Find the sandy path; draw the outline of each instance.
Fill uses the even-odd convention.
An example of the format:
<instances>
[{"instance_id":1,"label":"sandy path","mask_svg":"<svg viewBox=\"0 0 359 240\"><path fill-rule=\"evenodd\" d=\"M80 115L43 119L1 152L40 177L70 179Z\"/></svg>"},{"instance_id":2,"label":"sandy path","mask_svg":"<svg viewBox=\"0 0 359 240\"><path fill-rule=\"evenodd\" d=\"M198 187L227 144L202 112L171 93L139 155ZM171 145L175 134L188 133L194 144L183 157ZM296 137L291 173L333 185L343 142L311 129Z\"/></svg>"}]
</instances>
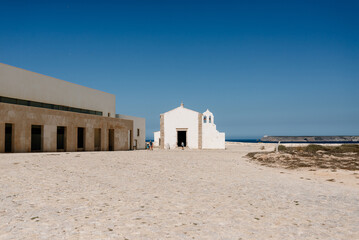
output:
<instances>
[{"instance_id":1,"label":"sandy path","mask_svg":"<svg viewBox=\"0 0 359 240\"><path fill-rule=\"evenodd\" d=\"M0 239L206 239L359 239L359 187L356 176L351 172L345 174L344 183L327 181L323 178L314 176L320 174L263 167L247 161L243 156L250 151L258 151L258 145L248 145L232 144L227 151L150 151L78 153L0 154Z\"/></svg>"}]
</instances>

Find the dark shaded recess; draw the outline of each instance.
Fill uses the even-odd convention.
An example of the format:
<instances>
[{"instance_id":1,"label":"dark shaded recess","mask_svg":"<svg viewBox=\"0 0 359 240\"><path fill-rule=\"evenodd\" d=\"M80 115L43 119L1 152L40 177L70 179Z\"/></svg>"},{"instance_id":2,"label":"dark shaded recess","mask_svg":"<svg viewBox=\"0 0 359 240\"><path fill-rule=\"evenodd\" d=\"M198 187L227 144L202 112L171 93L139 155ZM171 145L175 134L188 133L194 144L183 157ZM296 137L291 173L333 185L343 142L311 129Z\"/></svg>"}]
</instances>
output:
<instances>
[{"instance_id":1,"label":"dark shaded recess","mask_svg":"<svg viewBox=\"0 0 359 240\"><path fill-rule=\"evenodd\" d=\"M32 125L31 130L31 151L36 151L34 152L41 151L42 151L42 126L40 125Z\"/></svg>"},{"instance_id":2,"label":"dark shaded recess","mask_svg":"<svg viewBox=\"0 0 359 240\"><path fill-rule=\"evenodd\" d=\"M184 131L178 131L177 134L177 144L180 148L182 146L182 142L183 142L185 147L186 147L186 133L188 132Z\"/></svg>"}]
</instances>

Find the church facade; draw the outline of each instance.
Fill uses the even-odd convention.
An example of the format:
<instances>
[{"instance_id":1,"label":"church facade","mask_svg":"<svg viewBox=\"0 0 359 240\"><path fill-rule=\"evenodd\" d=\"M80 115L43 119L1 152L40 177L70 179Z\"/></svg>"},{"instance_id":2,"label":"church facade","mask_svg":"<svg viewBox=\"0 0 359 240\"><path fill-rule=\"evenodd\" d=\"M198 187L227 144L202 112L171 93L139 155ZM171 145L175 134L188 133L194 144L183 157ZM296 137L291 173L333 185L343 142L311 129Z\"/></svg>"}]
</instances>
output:
<instances>
[{"instance_id":1,"label":"church facade","mask_svg":"<svg viewBox=\"0 0 359 240\"><path fill-rule=\"evenodd\" d=\"M218 132L214 123L214 115L208 110L202 114L187 108L186 109L182 103L181 106L160 115L160 131L154 133L154 145L158 146L162 149L174 149L183 146L190 149L225 149L225 133Z\"/></svg>"}]
</instances>

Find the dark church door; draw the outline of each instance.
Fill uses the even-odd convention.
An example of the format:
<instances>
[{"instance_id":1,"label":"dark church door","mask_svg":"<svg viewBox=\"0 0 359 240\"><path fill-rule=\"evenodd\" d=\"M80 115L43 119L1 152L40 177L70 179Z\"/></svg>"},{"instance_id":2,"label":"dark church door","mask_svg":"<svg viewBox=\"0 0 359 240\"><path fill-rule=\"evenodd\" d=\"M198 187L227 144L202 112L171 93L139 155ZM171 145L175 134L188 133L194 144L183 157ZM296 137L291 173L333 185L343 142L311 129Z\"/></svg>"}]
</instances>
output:
<instances>
[{"instance_id":1,"label":"dark church door","mask_svg":"<svg viewBox=\"0 0 359 240\"><path fill-rule=\"evenodd\" d=\"M188 132L184 131L177 131L177 146L180 147L181 147L183 142L184 146L185 148L186 146L187 141L186 137L186 133Z\"/></svg>"}]
</instances>

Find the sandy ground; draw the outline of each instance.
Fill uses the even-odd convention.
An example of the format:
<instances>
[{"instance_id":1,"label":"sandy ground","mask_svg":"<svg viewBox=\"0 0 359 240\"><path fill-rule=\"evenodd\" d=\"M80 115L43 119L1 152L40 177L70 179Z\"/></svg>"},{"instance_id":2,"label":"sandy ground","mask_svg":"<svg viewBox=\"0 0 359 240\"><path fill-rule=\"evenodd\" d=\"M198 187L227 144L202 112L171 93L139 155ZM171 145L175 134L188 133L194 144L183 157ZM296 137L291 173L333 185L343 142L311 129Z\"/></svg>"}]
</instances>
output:
<instances>
[{"instance_id":1,"label":"sandy ground","mask_svg":"<svg viewBox=\"0 0 359 240\"><path fill-rule=\"evenodd\" d=\"M359 239L359 172L343 171L334 172L320 170L313 172L305 170L287 170L260 166L242 157L251 151L259 151L260 144L227 144L228 150L192 151L188 150L160 151L102 152L18 154L0 154L0 239L244 239ZM326 180L335 178L335 182Z\"/></svg>"}]
</instances>

